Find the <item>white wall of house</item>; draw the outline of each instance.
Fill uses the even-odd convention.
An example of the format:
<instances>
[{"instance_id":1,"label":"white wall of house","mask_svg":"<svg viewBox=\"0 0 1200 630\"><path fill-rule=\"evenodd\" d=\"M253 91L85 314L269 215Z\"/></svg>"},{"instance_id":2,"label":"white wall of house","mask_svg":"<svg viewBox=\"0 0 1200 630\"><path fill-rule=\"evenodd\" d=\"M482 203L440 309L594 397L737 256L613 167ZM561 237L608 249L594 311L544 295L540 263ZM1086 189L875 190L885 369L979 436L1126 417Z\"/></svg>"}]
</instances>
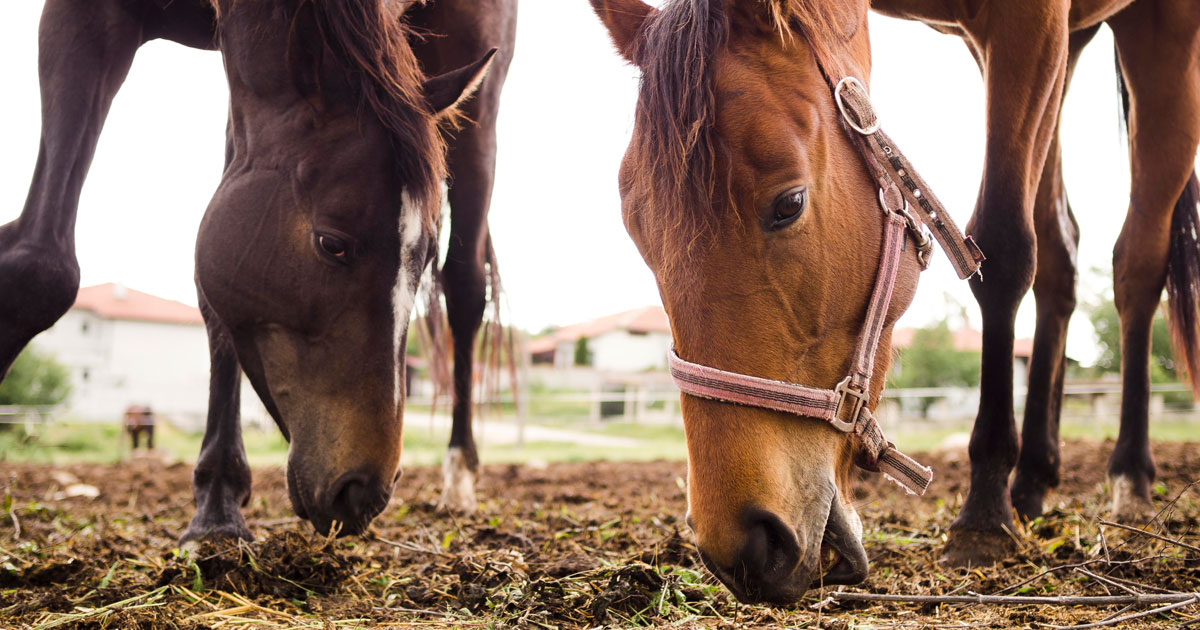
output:
<instances>
[{"instance_id":1,"label":"white wall of house","mask_svg":"<svg viewBox=\"0 0 1200 630\"><path fill-rule=\"evenodd\" d=\"M85 420L119 420L129 404L146 404L163 416L180 416L184 424L193 425L198 414L202 420L206 409L209 367L206 333L203 325L104 319L87 310L72 309L50 329L38 336L33 343L40 350L53 354L58 361L69 368L73 387L69 407L69 414Z\"/></svg>"},{"instance_id":2,"label":"white wall of house","mask_svg":"<svg viewBox=\"0 0 1200 630\"><path fill-rule=\"evenodd\" d=\"M33 347L52 355L71 372L72 391L66 414L79 420L111 422L120 420L130 404L149 405L161 418L187 430L203 430L207 411L209 378L209 359L206 330L203 325L105 319L88 310L71 309L51 328L34 339ZM242 420L256 423L271 422L251 387L244 381L242 389Z\"/></svg>"},{"instance_id":3,"label":"white wall of house","mask_svg":"<svg viewBox=\"0 0 1200 630\"><path fill-rule=\"evenodd\" d=\"M665 369L667 364L667 352L671 344L671 335L664 333L654 333L637 334L624 330L614 330L588 340L588 347L592 355L592 365L596 370L616 372L636 372L652 369Z\"/></svg>"}]
</instances>

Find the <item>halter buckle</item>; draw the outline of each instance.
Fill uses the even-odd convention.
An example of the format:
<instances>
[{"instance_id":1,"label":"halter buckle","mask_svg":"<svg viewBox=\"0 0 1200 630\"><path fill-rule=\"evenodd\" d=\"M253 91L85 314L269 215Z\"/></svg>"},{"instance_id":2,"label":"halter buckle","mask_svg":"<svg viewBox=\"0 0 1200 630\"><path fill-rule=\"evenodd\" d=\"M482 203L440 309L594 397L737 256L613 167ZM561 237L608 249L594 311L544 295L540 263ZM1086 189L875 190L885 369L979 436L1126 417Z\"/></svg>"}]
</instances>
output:
<instances>
[{"instance_id":1,"label":"halter buckle","mask_svg":"<svg viewBox=\"0 0 1200 630\"><path fill-rule=\"evenodd\" d=\"M847 433L853 433L857 424L862 411L869 402L869 396L865 391L860 391L851 385L852 377L848 376L833 389L838 396L838 401L831 424L840 431ZM843 413L848 402L851 406L848 419L844 419Z\"/></svg>"},{"instance_id":2,"label":"halter buckle","mask_svg":"<svg viewBox=\"0 0 1200 630\"><path fill-rule=\"evenodd\" d=\"M848 75L840 80L834 88L834 96L835 102L843 118L851 128L863 135L871 135L877 132L880 127L879 119L868 98L867 102L870 109L870 114L873 120L865 127L861 126L849 113L841 92L848 85L854 85L865 94L867 93L865 86L856 77Z\"/></svg>"}]
</instances>

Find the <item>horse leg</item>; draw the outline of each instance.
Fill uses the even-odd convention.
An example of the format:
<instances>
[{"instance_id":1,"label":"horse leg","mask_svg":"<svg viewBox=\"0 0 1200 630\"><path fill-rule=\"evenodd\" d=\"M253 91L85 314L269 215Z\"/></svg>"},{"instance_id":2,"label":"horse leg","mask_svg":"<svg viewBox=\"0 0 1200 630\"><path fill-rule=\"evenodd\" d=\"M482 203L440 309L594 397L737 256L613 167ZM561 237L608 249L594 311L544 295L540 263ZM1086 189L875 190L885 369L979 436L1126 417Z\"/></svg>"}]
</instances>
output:
<instances>
[{"instance_id":1,"label":"horse leg","mask_svg":"<svg viewBox=\"0 0 1200 630\"><path fill-rule=\"evenodd\" d=\"M1075 308L1076 258L1079 235L1078 226L1069 204L1063 182L1059 133L1056 128L1043 170L1034 209L1034 224L1037 246L1037 263L1033 287L1037 308L1037 322L1028 378L1028 386L1019 457L1010 495L1019 518L1030 519L1041 515L1046 491L1058 486L1060 461L1058 436L1066 359L1065 344L1069 320ZM1080 52L1098 31L1098 26L1070 34L1066 83L1068 87Z\"/></svg>"},{"instance_id":2,"label":"horse leg","mask_svg":"<svg viewBox=\"0 0 1200 630\"><path fill-rule=\"evenodd\" d=\"M487 283L485 267L489 250L488 243L487 212L490 201L494 150L482 153L476 147L481 143L494 147L494 134L471 128L459 136L451 153L454 181L447 193L452 210L450 242L442 272L449 324L453 341L453 382L454 386L453 425L446 458L443 463L444 483L440 505L449 509L472 511L477 505L474 488L479 462L472 426L475 341L485 311Z\"/></svg>"},{"instance_id":3,"label":"horse leg","mask_svg":"<svg viewBox=\"0 0 1200 630\"><path fill-rule=\"evenodd\" d=\"M210 48L213 23L212 11L205 0L187 0L162 8L152 0L143 0L144 8L125 0L46 0L39 29L39 71L42 105L42 129L40 147L32 182L22 213L16 220L0 227L0 379L29 340L59 319L74 302L79 284L79 267L75 256L74 231L79 197L107 112L131 65L136 50L146 40L163 36L193 45L203 45L202 31L208 30Z\"/></svg>"},{"instance_id":4,"label":"horse leg","mask_svg":"<svg viewBox=\"0 0 1200 630\"><path fill-rule=\"evenodd\" d=\"M240 416L240 397L241 371L229 333L211 310L201 293L199 301L208 334L211 364L208 416L200 454L193 472L193 484L196 512L181 538L181 543L206 538L230 537L249 540L253 539L240 512L249 500L251 487L251 472L247 462L242 439Z\"/></svg>"},{"instance_id":5,"label":"horse leg","mask_svg":"<svg viewBox=\"0 0 1200 630\"><path fill-rule=\"evenodd\" d=\"M491 255L487 219L494 180L497 118L500 94L512 56L516 24L516 0L440 0L410 9L409 17L414 25L453 37L429 38L412 43L426 73L433 75L469 64L493 46L499 49L479 90L460 107L467 126L448 136L448 163L450 174L448 201L451 208L451 234L441 274L454 350L453 380L454 386L453 423L447 456L443 463L444 483L440 506L451 509L474 510L477 504L474 490L479 464L472 423L472 396L475 338L481 325L487 297L486 265ZM462 15L473 15L472 20L464 21Z\"/></svg>"},{"instance_id":6,"label":"horse leg","mask_svg":"<svg viewBox=\"0 0 1200 630\"><path fill-rule=\"evenodd\" d=\"M1172 213L1195 213L1195 198L1188 202L1180 196L1192 172L1200 133L1200 68L1193 46L1200 23L1193 1L1176 0L1153 3L1136 3L1110 20L1129 94L1129 130L1131 165L1131 201L1125 223L1114 250L1114 296L1120 320L1122 355L1122 399L1119 435L1107 469L1113 493L1113 516L1125 520L1141 520L1151 513L1150 488L1155 476L1148 435L1149 361L1152 324L1166 279L1168 259L1184 253L1171 250ZM1200 270L1183 269L1190 283Z\"/></svg>"},{"instance_id":7,"label":"horse leg","mask_svg":"<svg viewBox=\"0 0 1200 630\"><path fill-rule=\"evenodd\" d=\"M1014 321L1019 303L1032 284L1036 266L1036 246L1033 213L1038 184L1053 136L1066 73L1068 45L1067 2L1044 3L990 3L978 20L962 25L981 54L988 97L987 150L979 200L967 228L988 257L982 268L983 278L973 278L970 284L983 314L980 406L970 440L971 486L964 506L951 527L944 558L952 564L992 562L1013 549L1011 505L1007 480L1019 453L1013 409L1013 355Z\"/></svg>"}]
</instances>

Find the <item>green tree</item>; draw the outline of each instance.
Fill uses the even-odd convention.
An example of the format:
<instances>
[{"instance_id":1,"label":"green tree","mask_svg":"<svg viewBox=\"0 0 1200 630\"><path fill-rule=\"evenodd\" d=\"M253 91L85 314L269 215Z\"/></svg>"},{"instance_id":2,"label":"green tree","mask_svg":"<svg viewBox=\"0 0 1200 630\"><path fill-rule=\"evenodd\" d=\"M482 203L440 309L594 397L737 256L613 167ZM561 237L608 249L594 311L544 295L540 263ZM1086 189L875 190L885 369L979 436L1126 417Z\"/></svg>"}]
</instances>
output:
<instances>
[{"instance_id":1,"label":"green tree","mask_svg":"<svg viewBox=\"0 0 1200 630\"><path fill-rule=\"evenodd\" d=\"M1120 328L1118 312L1111 296L1101 295L1085 308L1095 332L1095 338L1100 351L1094 368L1101 373L1121 373L1121 359ZM1156 315L1152 327L1151 350L1151 380L1156 383L1176 381L1178 377L1173 356L1171 340L1166 319L1160 310Z\"/></svg>"},{"instance_id":2,"label":"green tree","mask_svg":"<svg viewBox=\"0 0 1200 630\"><path fill-rule=\"evenodd\" d=\"M68 370L51 357L27 348L14 362L8 374L0 384L0 405L56 405L66 400L70 393L71 387Z\"/></svg>"},{"instance_id":3,"label":"green tree","mask_svg":"<svg viewBox=\"0 0 1200 630\"><path fill-rule=\"evenodd\" d=\"M978 385L980 377L980 353L975 351L964 351L955 349L953 335L946 320L935 325L917 330L909 347L900 350L890 378L892 387L904 388L951 387L957 386L972 387ZM937 399L933 397L921 399L921 411L924 416Z\"/></svg>"},{"instance_id":4,"label":"green tree","mask_svg":"<svg viewBox=\"0 0 1200 630\"><path fill-rule=\"evenodd\" d=\"M592 361L592 354L589 348L588 339L586 336L582 336L575 342L574 355L574 364L578 366L584 366L591 365Z\"/></svg>"}]
</instances>

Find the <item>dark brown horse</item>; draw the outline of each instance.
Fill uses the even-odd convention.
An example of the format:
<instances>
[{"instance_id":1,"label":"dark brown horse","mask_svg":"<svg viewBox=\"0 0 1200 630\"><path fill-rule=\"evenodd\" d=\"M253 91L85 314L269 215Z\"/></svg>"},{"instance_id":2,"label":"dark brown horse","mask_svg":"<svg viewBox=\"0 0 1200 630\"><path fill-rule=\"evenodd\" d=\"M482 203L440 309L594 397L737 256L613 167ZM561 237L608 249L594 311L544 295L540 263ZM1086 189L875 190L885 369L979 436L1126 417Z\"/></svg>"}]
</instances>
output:
<instances>
[{"instance_id":1,"label":"dark brown horse","mask_svg":"<svg viewBox=\"0 0 1200 630\"><path fill-rule=\"evenodd\" d=\"M854 352L881 274L880 224L896 206L875 195L878 165L855 150L857 136L878 137L862 120L840 115L829 87L842 76L869 77L866 0L814 3L801 0L670 0L659 10L637 0L591 0L622 55L643 71L634 130L619 176L625 225L657 279L687 380L682 404L689 449L689 518L705 563L740 599L793 603L812 585L862 581L867 570L859 520L847 497L848 472L861 443L830 422L794 417L841 412L839 379L864 362ZM1113 25L1124 75L1129 79L1134 192L1129 219L1116 254L1117 299L1122 319L1126 390L1121 435L1110 469L1122 515L1131 501L1146 506L1152 474L1146 431L1148 332L1169 269L1173 319L1189 369L1196 364L1196 293L1199 275L1194 174L1186 190L1200 132L1200 73L1197 68L1198 15L1186 1L1137 2L876 1L888 13L928 21L968 39L988 81L988 155L979 204L968 228L989 258L972 284L984 314L983 392L971 449L973 480L969 499L952 532L948 555L956 562L986 559L1008 550L1011 512L1007 481L1018 454L1012 399L1011 357L1015 308L1032 283L1038 296L1039 320L1020 468L1013 491L1023 515L1039 514L1044 491L1058 478L1056 441L1066 321L1073 306L1075 224L1065 203L1058 162L1057 113L1075 55L1103 19ZM890 328L915 291L918 246L904 252L878 342L864 407L877 405L890 356ZM789 395L813 413L779 412ZM805 400L793 382L815 387ZM889 151L878 162L900 157Z\"/></svg>"},{"instance_id":2,"label":"dark brown horse","mask_svg":"<svg viewBox=\"0 0 1200 630\"><path fill-rule=\"evenodd\" d=\"M250 474L241 440L238 398L242 370L290 442L288 476L292 507L322 532L358 533L385 506L398 473L402 424L405 339L419 279L436 252L444 182L449 182L453 243L444 271L452 332L468 353L483 312L486 219L495 155L495 117L515 32L515 0L480 3L445 0L402 16L410 2L291 0L47 0L41 24L40 61L43 107L42 145L30 193L21 217L0 229L0 369L5 371L28 339L49 326L71 305L80 279L72 242L78 195L109 107L140 45L156 37L223 53L231 94L225 173L202 222L197 244L196 284L210 339L212 370L208 424L194 476L197 511L183 539L217 536L251 537L238 509L250 498ZM475 461L469 422L470 390L462 387L451 450L468 472ZM447 120L470 117L456 134L447 135ZM476 100L461 104L478 87Z\"/></svg>"}]
</instances>

